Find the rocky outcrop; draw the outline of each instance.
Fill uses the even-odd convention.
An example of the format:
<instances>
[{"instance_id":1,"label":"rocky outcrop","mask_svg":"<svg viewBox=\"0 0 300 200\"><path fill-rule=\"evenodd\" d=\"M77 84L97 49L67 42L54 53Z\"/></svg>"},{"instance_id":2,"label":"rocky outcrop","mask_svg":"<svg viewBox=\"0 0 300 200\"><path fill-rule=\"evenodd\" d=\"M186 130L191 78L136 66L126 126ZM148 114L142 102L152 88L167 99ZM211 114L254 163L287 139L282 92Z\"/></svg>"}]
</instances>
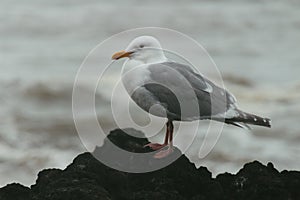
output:
<instances>
[{"instance_id":1,"label":"rocky outcrop","mask_svg":"<svg viewBox=\"0 0 300 200\"><path fill-rule=\"evenodd\" d=\"M73 162L65 170L55 169L47 169L40 172L37 179L36 183L29 188L16 184L10 184L0 189L0 200L66 200L82 199L89 200L108 200L113 199L117 200L121 199L158 200L170 199L175 200L193 200L222 199L226 200L239 199L300 199L300 172L294 171L286 171L278 172L270 162L266 166L256 161L247 164L235 175L227 173L218 175L216 178L212 178L212 174L204 167L197 168L183 155L179 157L176 161L166 167L153 172L143 173L132 173L122 172L108 167L100 162L90 153L83 153L75 158ZM133 137L128 135L121 130L114 130L108 136L103 146L96 149L95 153L102 153L108 150L107 145L108 139L112 142L125 150L139 153L151 151L142 147L148 142L146 139ZM143 134L134 130L130 130L132 134ZM152 163L156 161L145 160L145 162ZM128 164L134 164L133 158ZM174 154L181 153L177 149Z\"/></svg>"}]
</instances>

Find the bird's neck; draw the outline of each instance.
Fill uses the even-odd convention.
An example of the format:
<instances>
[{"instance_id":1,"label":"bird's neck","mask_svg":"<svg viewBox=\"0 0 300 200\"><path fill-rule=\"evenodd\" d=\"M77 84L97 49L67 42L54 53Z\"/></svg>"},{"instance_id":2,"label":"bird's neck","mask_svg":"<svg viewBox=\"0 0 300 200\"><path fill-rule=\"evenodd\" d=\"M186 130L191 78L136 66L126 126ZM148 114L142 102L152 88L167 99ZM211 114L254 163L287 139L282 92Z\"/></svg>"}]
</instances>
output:
<instances>
[{"instance_id":1,"label":"bird's neck","mask_svg":"<svg viewBox=\"0 0 300 200\"><path fill-rule=\"evenodd\" d=\"M163 55L164 56L154 58L150 58L146 60L136 59L128 59L123 65L122 70L122 74L124 74L132 70L135 70L137 68L144 67L153 64L160 63L168 61L168 59Z\"/></svg>"},{"instance_id":2,"label":"bird's neck","mask_svg":"<svg viewBox=\"0 0 300 200\"><path fill-rule=\"evenodd\" d=\"M151 64L160 63L168 61L167 60L167 59L164 54L161 54L161 55L154 57L150 57L143 61L145 65L146 64L148 65Z\"/></svg>"}]
</instances>

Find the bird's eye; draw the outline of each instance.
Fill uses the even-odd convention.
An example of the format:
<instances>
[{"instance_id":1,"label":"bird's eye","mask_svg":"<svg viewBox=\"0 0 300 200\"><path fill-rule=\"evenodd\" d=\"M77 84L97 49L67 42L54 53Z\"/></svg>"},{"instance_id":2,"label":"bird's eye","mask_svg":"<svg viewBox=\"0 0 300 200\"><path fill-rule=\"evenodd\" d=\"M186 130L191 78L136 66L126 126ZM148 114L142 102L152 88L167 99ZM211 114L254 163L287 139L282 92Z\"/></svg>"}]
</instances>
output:
<instances>
[{"instance_id":1,"label":"bird's eye","mask_svg":"<svg viewBox=\"0 0 300 200\"><path fill-rule=\"evenodd\" d=\"M139 48L144 48L144 45L140 45Z\"/></svg>"}]
</instances>

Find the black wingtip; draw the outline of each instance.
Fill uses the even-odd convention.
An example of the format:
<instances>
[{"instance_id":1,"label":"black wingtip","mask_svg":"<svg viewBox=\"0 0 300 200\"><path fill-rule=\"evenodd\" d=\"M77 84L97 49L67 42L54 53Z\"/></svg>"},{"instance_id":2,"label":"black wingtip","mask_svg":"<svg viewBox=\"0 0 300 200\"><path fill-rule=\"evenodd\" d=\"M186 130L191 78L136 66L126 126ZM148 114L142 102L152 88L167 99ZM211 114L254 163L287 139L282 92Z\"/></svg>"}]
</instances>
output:
<instances>
[{"instance_id":1,"label":"black wingtip","mask_svg":"<svg viewBox=\"0 0 300 200\"><path fill-rule=\"evenodd\" d=\"M240 110L238 110L240 116L225 120L228 122L226 123L241 122L246 124L259 125L257 126L262 126L266 127L271 128L271 119L267 118L263 118L256 115L247 113Z\"/></svg>"},{"instance_id":2,"label":"black wingtip","mask_svg":"<svg viewBox=\"0 0 300 200\"><path fill-rule=\"evenodd\" d=\"M266 127L267 127L271 128L272 124L271 126L271 119L267 118L265 118L262 120L266 122Z\"/></svg>"}]
</instances>

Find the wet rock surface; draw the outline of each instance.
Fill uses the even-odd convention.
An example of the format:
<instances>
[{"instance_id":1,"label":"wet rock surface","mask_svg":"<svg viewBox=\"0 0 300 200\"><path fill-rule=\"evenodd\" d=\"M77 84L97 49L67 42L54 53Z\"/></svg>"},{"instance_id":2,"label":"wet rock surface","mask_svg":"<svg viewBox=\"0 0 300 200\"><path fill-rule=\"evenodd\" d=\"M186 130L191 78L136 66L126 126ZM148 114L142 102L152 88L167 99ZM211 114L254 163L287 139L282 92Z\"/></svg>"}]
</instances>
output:
<instances>
[{"instance_id":1,"label":"wet rock surface","mask_svg":"<svg viewBox=\"0 0 300 200\"><path fill-rule=\"evenodd\" d=\"M212 174L204 167L196 168L184 155L180 156L180 151L177 148L172 156L179 156L177 160L166 167L152 172L144 173L134 173L122 172L108 167L100 162L90 153L85 153L78 155L70 165L65 170L55 169L47 169L40 172L37 179L36 183L29 188L16 183L10 184L0 189L0 200L58 200L62 199L67 200L71 199L100 200L138 199L143 200L153 199L160 200L168 199L177 200L195 200L218 199L230 200L235 199L300 199L300 172L294 171L284 171L280 172L274 168L273 164L269 163L266 166L256 161L246 164L236 175L227 173L218 175L216 178L212 178ZM142 133L131 129L129 135L118 129L111 132L106 139L103 146L95 149L94 156L101 156L109 151L108 144L110 141L125 150L137 153L150 153L150 149L142 147L148 143L147 139L134 137L137 136L142 137ZM137 161L133 155L126 163L130 168ZM154 159L148 157L143 160L147 165L156 164ZM114 164L118 165L125 164L115 159ZM134 166L129 170L135 170Z\"/></svg>"}]
</instances>

